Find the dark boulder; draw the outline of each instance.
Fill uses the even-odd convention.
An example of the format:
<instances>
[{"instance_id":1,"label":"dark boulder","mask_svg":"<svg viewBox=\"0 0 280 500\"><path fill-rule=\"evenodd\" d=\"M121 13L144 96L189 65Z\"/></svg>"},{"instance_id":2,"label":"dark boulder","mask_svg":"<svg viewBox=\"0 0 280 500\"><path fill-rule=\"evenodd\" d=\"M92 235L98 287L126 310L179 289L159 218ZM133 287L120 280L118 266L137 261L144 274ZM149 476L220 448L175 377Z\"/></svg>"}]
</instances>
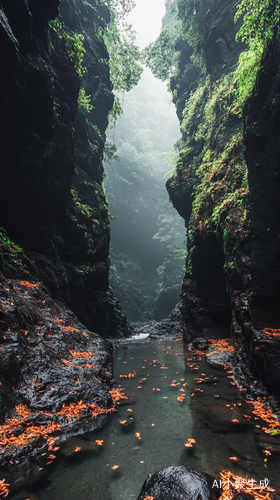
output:
<instances>
[{"instance_id":1,"label":"dark boulder","mask_svg":"<svg viewBox=\"0 0 280 500\"><path fill-rule=\"evenodd\" d=\"M218 498L219 494L219 489L213 486L214 479L210 476L206 474L189 467L179 466L171 466L161 471L156 471L148 476L139 495L137 500L144 500L145 497L149 496L154 497L158 500L211 500Z\"/></svg>"},{"instance_id":2,"label":"dark boulder","mask_svg":"<svg viewBox=\"0 0 280 500\"><path fill-rule=\"evenodd\" d=\"M207 350L210 344L210 342L208 339L200 338L195 338L192 343L193 349L200 350Z\"/></svg>"}]
</instances>

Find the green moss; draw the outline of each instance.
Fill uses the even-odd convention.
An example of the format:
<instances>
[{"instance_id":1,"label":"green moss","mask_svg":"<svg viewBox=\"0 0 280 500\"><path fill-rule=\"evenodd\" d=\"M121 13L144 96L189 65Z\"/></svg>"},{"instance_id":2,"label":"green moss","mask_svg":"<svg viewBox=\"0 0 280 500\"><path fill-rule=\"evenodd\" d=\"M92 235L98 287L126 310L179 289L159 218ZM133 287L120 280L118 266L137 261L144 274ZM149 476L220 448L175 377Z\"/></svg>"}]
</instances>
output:
<instances>
[{"instance_id":1,"label":"green moss","mask_svg":"<svg viewBox=\"0 0 280 500\"><path fill-rule=\"evenodd\" d=\"M84 36L73 31L69 30L57 19L56 19L49 22L49 45L50 51L54 51L54 47L52 41L52 34L55 33L60 40L63 40L69 58L78 76L81 77L87 70L83 64L83 60L85 52L85 49L83 44Z\"/></svg>"}]
</instances>

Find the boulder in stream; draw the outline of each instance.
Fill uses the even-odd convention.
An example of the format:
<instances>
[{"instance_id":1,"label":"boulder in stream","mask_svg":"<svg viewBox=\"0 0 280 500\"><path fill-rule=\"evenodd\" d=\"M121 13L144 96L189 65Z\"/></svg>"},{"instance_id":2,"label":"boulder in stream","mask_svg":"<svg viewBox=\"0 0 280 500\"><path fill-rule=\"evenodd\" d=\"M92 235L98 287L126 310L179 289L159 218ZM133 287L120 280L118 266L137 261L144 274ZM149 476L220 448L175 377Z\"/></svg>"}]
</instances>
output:
<instances>
[{"instance_id":1,"label":"boulder in stream","mask_svg":"<svg viewBox=\"0 0 280 500\"><path fill-rule=\"evenodd\" d=\"M153 497L157 500L186 500L216 500L219 495L219 488L213 487L214 480L211 476L189 467L179 466L171 466L161 471L156 471L149 475L144 483L137 500L143 500L147 497Z\"/></svg>"}]
</instances>

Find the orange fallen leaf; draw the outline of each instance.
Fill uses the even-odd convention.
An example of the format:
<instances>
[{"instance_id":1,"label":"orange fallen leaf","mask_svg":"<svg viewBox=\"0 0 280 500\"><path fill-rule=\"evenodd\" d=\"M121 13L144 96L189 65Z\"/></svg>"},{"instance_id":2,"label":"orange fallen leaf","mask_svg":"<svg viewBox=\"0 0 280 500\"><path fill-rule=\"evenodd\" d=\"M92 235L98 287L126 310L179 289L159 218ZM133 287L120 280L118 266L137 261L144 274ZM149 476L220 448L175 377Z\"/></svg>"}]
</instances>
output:
<instances>
[{"instance_id":1,"label":"orange fallen leaf","mask_svg":"<svg viewBox=\"0 0 280 500\"><path fill-rule=\"evenodd\" d=\"M66 331L73 332L77 332L77 329L74 328L69 326L63 326L62 325L61 330Z\"/></svg>"},{"instance_id":2,"label":"orange fallen leaf","mask_svg":"<svg viewBox=\"0 0 280 500\"><path fill-rule=\"evenodd\" d=\"M77 447L73 447L73 451L75 452L79 452L81 449L81 447L75 446Z\"/></svg>"},{"instance_id":3,"label":"orange fallen leaf","mask_svg":"<svg viewBox=\"0 0 280 500\"><path fill-rule=\"evenodd\" d=\"M155 497L149 496L148 496L143 499L144 500L155 500Z\"/></svg>"},{"instance_id":4,"label":"orange fallen leaf","mask_svg":"<svg viewBox=\"0 0 280 500\"><path fill-rule=\"evenodd\" d=\"M131 409L127 409L128 412L133 412L133 410Z\"/></svg>"},{"instance_id":5,"label":"orange fallen leaf","mask_svg":"<svg viewBox=\"0 0 280 500\"><path fill-rule=\"evenodd\" d=\"M39 289L39 285L37 284L33 284L29 282L25 281L19 281L19 284L24 287L28 289Z\"/></svg>"},{"instance_id":6,"label":"orange fallen leaf","mask_svg":"<svg viewBox=\"0 0 280 500\"><path fill-rule=\"evenodd\" d=\"M193 447L193 444L196 443L196 440L192 438L189 438L185 444L185 447L189 448Z\"/></svg>"},{"instance_id":7,"label":"orange fallen leaf","mask_svg":"<svg viewBox=\"0 0 280 500\"><path fill-rule=\"evenodd\" d=\"M119 468L119 465L114 465L113 467L112 465L112 470L115 470Z\"/></svg>"},{"instance_id":8,"label":"orange fallen leaf","mask_svg":"<svg viewBox=\"0 0 280 500\"><path fill-rule=\"evenodd\" d=\"M128 422L126 421L128 420L119 420L120 424L123 425Z\"/></svg>"},{"instance_id":9,"label":"orange fallen leaf","mask_svg":"<svg viewBox=\"0 0 280 500\"><path fill-rule=\"evenodd\" d=\"M119 375L120 378L127 378L127 375Z\"/></svg>"},{"instance_id":10,"label":"orange fallen leaf","mask_svg":"<svg viewBox=\"0 0 280 500\"><path fill-rule=\"evenodd\" d=\"M155 426L155 423L152 423L151 425L152 427Z\"/></svg>"},{"instance_id":11,"label":"orange fallen leaf","mask_svg":"<svg viewBox=\"0 0 280 500\"><path fill-rule=\"evenodd\" d=\"M102 446L104 441L102 440L95 440L95 442L98 446Z\"/></svg>"},{"instance_id":12,"label":"orange fallen leaf","mask_svg":"<svg viewBox=\"0 0 280 500\"><path fill-rule=\"evenodd\" d=\"M129 373L128 376L128 378L134 378L135 375L133 373Z\"/></svg>"},{"instance_id":13,"label":"orange fallen leaf","mask_svg":"<svg viewBox=\"0 0 280 500\"><path fill-rule=\"evenodd\" d=\"M138 432L136 432L135 435L137 438L137 439L141 440L141 434Z\"/></svg>"},{"instance_id":14,"label":"orange fallen leaf","mask_svg":"<svg viewBox=\"0 0 280 500\"><path fill-rule=\"evenodd\" d=\"M235 418L235 419L230 420L235 423L238 423L239 421L239 420Z\"/></svg>"},{"instance_id":15,"label":"orange fallen leaf","mask_svg":"<svg viewBox=\"0 0 280 500\"><path fill-rule=\"evenodd\" d=\"M5 479L1 480L0 481L0 495L2 495L7 496L10 492L8 488L10 485L11 484L5 483Z\"/></svg>"},{"instance_id":16,"label":"orange fallen leaf","mask_svg":"<svg viewBox=\"0 0 280 500\"><path fill-rule=\"evenodd\" d=\"M54 315L53 319L55 322L64 323L64 320L59 318L55 316Z\"/></svg>"},{"instance_id":17,"label":"orange fallen leaf","mask_svg":"<svg viewBox=\"0 0 280 500\"><path fill-rule=\"evenodd\" d=\"M183 402L185 399L186 398L182 396L178 396L177 399L179 402Z\"/></svg>"},{"instance_id":18,"label":"orange fallen leaf","mask_svg":"<svg viewBox=\"0 0 280 500\"><path fill-rule=\"evenodd\" d=\"M237 461L238 459L238 458L234 456L235 457L229 457L230 460Z\"/></svg>"},{"instance_id":19,"label":"orange fallen leaf","mask_svg":"<svg viewBox=\"0 0 280 500\"><path fill-rule=\"evenodd\" d=\"M269 450L265 449L264 451L263 449L263 453L267 455L271 455L271 452Z\"/></svg>"},{"instance_id":20,"label":"orange fallen leaf","mask_svg":"<svg viewBox=\"0 0 280 500\"><path fill-rule=\"evenodd\" d=\"M84 332L81 334L85 337L87 337L89 335L85 332Z\"/></svg>"},{"instance_id":21,"label":"orange fallen leaf","mask_svg":"<svg viewBox=\"0 0 280 500\"><path fill-rule=\"evenodd\" d=\"M215 395L213 396L219 398L221 396L217 395Z\"/></svg>"}]
</instances>

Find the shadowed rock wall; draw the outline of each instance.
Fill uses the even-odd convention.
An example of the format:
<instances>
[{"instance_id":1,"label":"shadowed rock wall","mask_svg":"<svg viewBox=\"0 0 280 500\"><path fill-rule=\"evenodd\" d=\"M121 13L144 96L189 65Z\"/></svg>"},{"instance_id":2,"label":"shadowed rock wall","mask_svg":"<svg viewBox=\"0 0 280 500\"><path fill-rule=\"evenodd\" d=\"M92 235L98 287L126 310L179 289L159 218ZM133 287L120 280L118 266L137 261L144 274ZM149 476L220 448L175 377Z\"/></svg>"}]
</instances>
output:
<instances>
[{"instance_id":1,"label":"shadowed rock wall","mask_svg":"<svg viewBox=\"0 0 280 500\"><path fill-rule=\"evenodd\" d=\"M86 3L81 0L43 1L23 0L5 1L0 2L1 71L0 92L1 169L0 174L0 226L6 230L7 236L23 249L33 266L24 269L15 261L11 263L3 249L1 257L1 271L6 278L21 278L25 277L41 280L55 299L62 299L69 305L87 327L105 336L120 335L128 331L126 320L108 287L109 249L110 232L106 198L102 186L103 173L102 158L108 112L112 108L113 98L107 61L108 55L104 42L98 35L98 29L106 24L111 17L107 8L95 5L95 1ZM64 35L63 30L71 37L75 32L84 36L83 44L86 51L83 64L87 69L81 81L77 73L77 49ZM87 111L78 98L81 85L89 96L92 109ZM49 21L57 16L59 8L62 28L49 26Z\"/></svg>"}]
</instances>

